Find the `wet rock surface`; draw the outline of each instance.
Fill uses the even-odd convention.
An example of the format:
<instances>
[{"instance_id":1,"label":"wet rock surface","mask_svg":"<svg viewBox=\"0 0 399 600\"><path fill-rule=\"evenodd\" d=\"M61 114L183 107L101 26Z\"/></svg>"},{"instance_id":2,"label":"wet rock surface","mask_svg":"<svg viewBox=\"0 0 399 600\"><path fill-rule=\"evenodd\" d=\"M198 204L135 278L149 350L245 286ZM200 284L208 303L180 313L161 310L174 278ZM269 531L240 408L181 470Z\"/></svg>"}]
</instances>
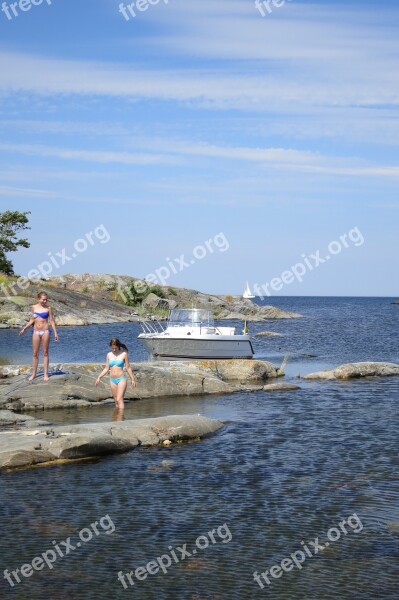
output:
<instances>
[{"instance_id":1,"label":"wet rock surface","mask_svg":"<svg viewBox=\"0 0 399 600\"><path fill-rule=\"evenodd\" d=\"M397 364L384 362L359 362L357 363L349 363L341 365L334 369L330 370L325 370L308 374L304 376L304 379L311 380L335 380L345 380L353 378L370 377L382 377L399 375L399 365Z\"/></svg>"},{"instance_id":2,"label":"wet rock surface","mask_svg":"<svg viewBox=\"0 0 399 600\"><path fill-rule=\"evenodd\" d=\"M282 383L274 383L263 386L263 390L267 392L286 391L294 391L300 389L300 388L301 387L294 384L284 383L280 382Z\"/></svg>"},{"instance_id":3,"label":"wet rock surface","mask_svg":"<svg viewBox=\"0 0 399 600\"><path fill-rule=\"evenodd\" d=\"M256 337L283 337L283 334L277 333L278 332L267 331L263 331L255 334Z\"/></svg>"},{"instance_id":4,"label":"wet rock surface","mask_svg":"<svg viewBox=\"0 0 399 600\"><path fill-rule=\"evenodd\" d=\"M0 432L0 469L10 469L31 466L45 462L50 464L54 461L80 459L126 452L141 446L147 447L162 444L167 441L171 444L178 442L199 439L214 433L223 427L223 422L198 415L177 415L157 418L95 424L51 427L41 427L24 432Z\"/></svg>"},{"instance_id":5,"label":"wet rock surface","mask_svg":"<svg viewBox=\"0 0 399 600\"><path fill-rule=\"evenodd\" d=\"M10 410L0 410L0 427L13 426L14 428L29 427L43 426L52 424L47 421L41 420L29 415L18 414Z\"/></svg>"}]
</instances>

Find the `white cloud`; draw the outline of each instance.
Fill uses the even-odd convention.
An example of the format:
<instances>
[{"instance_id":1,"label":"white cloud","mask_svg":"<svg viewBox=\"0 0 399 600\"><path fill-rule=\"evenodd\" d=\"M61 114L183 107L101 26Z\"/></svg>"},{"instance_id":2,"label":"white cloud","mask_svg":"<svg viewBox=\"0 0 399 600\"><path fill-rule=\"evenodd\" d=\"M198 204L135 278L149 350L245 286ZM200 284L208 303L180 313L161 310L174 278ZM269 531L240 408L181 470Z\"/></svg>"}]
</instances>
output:
<instances>
[{"instance_id":1,"label":"white cloud","mask_svg":"<svg viewBox=\"0 0 399 600\"><path fill-rule=\"evenodd\" d=\"M99 163L105 163L109 164L114 163L129 165L135 165L176 164L176 159L166 155L144 154L110 151L100 151L60 148L41 145L15 144L7 143L9 144L0 143L0 150L7 152L15 152L44 157L52 157L67 160L85 161Z\"/></svg>"},{"instance_id":2,"label":"white cloud","mask_svg":"<svg viewBox=\"0 0 399 600\"><path fill-rule=\"evenodd\" d=\"M233 108L256 111L299 111L304 108L324 106L366 106L397 105L399 100L399 75L389 58L371 61L366 66L364 62L351 65L348 59L345 69L337 73L336 65L328 61L318 61L314 64L272 64L260 63L225 65L204 69L192 69L178 68L169 70L145 69L135 69L123 64L61 60L0 51L0 90L3 94L30 93L50 96L62 94L127 98L137 100L153 99L188 103L198 107L226 109Z\"/></svg>"},{"instance_id":3,"label":"white cloud","mask_svg":"<svg viewBox=\"0 0 399 600\"><path fill-rule=\"evenodd\" d=\"M146 153L72 149L30 144L0 144L0 150L25 154L35 156L48 157L70 161L86 161L99 164L146 165L168 164L173 165L193 165L192 160L188 161L187 156L192 156L200 159L207 159L225 161L233 161L253 163L260 169L270 168L307 173L348 176L395 178L399 176L399 166L391 165L374 165L355 157L345 158L324 155L315 152L294 150L289 148L261 148L220 146L209 144L196 144L168 139L147 139L136 143L145 145Z\"/></svg>"}]
</instances>

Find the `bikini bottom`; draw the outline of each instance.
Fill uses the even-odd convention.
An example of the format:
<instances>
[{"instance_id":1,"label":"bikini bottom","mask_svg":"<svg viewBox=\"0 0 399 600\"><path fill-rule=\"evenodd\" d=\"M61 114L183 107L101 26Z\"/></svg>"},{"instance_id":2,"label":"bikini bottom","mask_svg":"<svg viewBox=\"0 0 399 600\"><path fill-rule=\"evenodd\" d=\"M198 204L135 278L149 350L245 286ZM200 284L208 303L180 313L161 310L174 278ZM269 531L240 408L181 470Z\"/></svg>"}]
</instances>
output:
<instances>
[{"instance_id":1,"label":"bikini bottom","mask_svg":"<svg viewBox=\"0 0 399 600\"><path fill-rule=\"evenodd\" d=\"M51 333L50 329L46 330L35 330L33 331L33 335L35 334L39 336L40 337L42 337L44 334L49 333L50 336L51 334Z\"/></svg>"},{"instance_id":2,"label":"bikini bottom","mask_svg":"<svg viewBox=\"0 0 399 600\"><path fill-rule=\"evenodd\" d=\"M117 385L122 381L127 379L126 375L121 377L117 378L110 378L110 382Z\"/></svg>"}]
</instances>

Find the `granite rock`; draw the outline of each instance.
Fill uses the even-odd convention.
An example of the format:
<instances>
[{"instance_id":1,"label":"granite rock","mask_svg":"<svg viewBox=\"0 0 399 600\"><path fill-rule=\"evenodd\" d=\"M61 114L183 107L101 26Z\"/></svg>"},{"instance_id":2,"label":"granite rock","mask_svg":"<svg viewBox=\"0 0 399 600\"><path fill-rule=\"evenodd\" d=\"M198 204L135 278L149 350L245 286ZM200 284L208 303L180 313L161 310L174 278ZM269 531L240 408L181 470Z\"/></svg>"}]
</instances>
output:
<instances>
[{"instance_id":1,"label":"granite rock","mask_svg":"<svg viewBox=\"0 0 399 600\"><path fill-rule=\"evenodd\" d=\"M349 363L341 365L334 369L330 370L325 370L308 374L304 376L304 379L311 380L345 380L353 378L370 377L379 377L399 375L399 365L397 364L384 362L360 362L356 363Z\"/></svg>"},{"instance_id":2,"label":"granite rock","mask_svg":"<svg viewBox=\"0 0 399 600\"><path fill-rule=\"evenodd\" d=\"M263 390L267 392L282 391L292 391L300 389L300 387L296 385L287 383L281 383L283 382L279 383L276 383L268 384L263 387Z\"/></svg>"},{"instance_id":3,"label":"granite rock","mask_svg":"<svg viewBox=\"0 0 399 600\"><path fill-rule=\"evenodd\" d=\"M137 384L135 389L128 383L125 399L130 400L158 397L232 393L240 390L239 384L247 384L262 383L266 380L277 376L276 366L264 361L237 359L238 360L182 361L158 361L132 364ZM108 401L112 396L108 381L105 377L98 387L94 386L96 378L103 368L103 364L87 364L80 363L58 365L54 375L46 382L40 377L29 383L27 379L28 367L18 367L19 375L5 379L0 387L0 407L14 411L41 410L53 408L71 408L86 407L96 403Z\"/></svg>"},{"instance_id":4,"label":"granite rock","mask_svg":"<svg viewBox=\"0 0 399 600\"><path fill-rule=\"evenodd\" d=\"M198 415L178 415L148 419L144 419L105 423L94 423L86 425L60 426L48 428L41 428L27 432L0 433L0 469L10 469L18 467L26 467L45 462L51 463L58 460L64 460L92 458L110 454L127 452L139 446L155 446L167 441L168 444L185 440L200 439L217 431L223 427L223 422Z\"/></svg>"}]
</instances>

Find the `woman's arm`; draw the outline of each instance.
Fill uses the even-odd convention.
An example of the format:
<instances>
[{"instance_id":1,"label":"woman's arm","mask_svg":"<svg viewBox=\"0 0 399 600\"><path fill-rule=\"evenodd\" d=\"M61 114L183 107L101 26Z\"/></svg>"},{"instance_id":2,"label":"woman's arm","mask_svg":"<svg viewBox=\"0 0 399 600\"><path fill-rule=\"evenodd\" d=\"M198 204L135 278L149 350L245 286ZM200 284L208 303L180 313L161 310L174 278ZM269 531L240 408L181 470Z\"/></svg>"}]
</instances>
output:
<instances>
[{"instance_id":1,"label":"woman's arm","mask_svg":"<svg viewBox=\"0 0 399 600\"><path fill-rule=\"evenodd\" d=\"M35 318L33 317L31 317L31 318L27 324L20 330L19 335L22 336L28 328L32 326L34 322Z\"/></svg>"},{"instance_id":2,"label":"woman's arm","mask_svg":"<svg viewBox=\"0 0 399 600\"><path fill-rule=\"evenodd\" d=\"M100 382L102 377L109 371L109 354L107 354L106 359L106 366L100 374L96 380L95 384L96 386L99 385Z\"/></svg>"},{"instance_id":3,"label":"woman's arm","mask_svg":"<svg viewBox=\"0 0 399 600\"><path fill-rule=\"evenodd\" d=\"M30 319L26 325L20 330L19 334L20 336L24 335L25 331L34 324L36 317L34 317L34 310L35 306L32 306L32 315Z\"/></svg>"},{"instance_id":4,"label":"woman's arm","mask_svg":"<svg viewBox=\"0 0 399 600\"><path fill-rule=\"evenodd\" d=\"M125 365L126 371L129 375L131 379L132 386L135 387L136 387L136 383L132 369L129 362L128 354L126 351L126 355L124 361L125 361Z\"/></svg>"},{"instance_id":5,"label":"woman's arm","mask_svg":"<svg viewBox=\"0 0 399 600\"><path fill-rule=\"evenodd\" d=\"M59 339L53 314L51 307L49 307L49 318L50 324L54 332L55 341L58 341Z\"/></svg>"}]
</instances>

